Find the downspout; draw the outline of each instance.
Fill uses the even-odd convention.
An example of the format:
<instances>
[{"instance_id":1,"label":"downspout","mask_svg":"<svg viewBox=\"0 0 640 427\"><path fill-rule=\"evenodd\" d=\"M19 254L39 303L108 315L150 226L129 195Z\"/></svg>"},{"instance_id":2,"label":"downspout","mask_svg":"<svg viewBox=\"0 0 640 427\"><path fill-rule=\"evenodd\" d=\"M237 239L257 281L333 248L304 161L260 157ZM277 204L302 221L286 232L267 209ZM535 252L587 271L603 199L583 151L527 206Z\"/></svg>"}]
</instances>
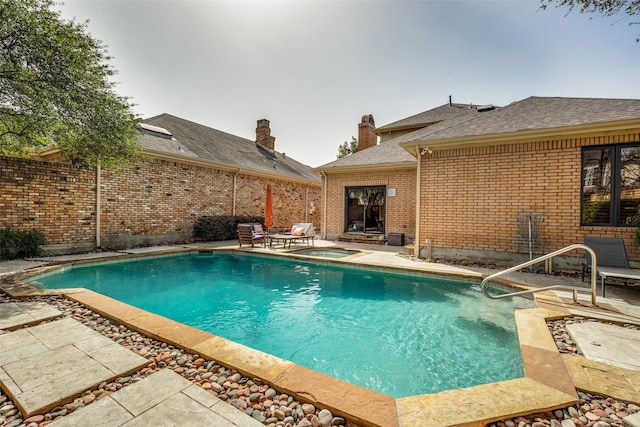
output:
<instances>
[{"instance_id":1,"label":"downspout","mask_svg":"<svg viewBox=\"0 0 640 427\"><path fill-rule=\"evenodd\" d=\"M99 163L96 167L96 236L95 240L96 248L100 248L101 246L101 193L101 167Z\"/></svg>"},{"instance_id":2,"label":"downspout","mask_svg":"<svg viewBox=\"0 0 640 427\"><path fill-rule=\"evenodd\" d=\"M414 250L414 256L419 258L420 254L420 220L421 198L420 199L421 191L421 167L422 157L420 154L419 147L415 145L415 153L417 158L416 179L416 198L415 227Z\"/></svg>"},{"instance_id":3,"label":"downspout","mask_svg":"<svg viewBox=\"0 0 640 427\"><path fill-rule=\"evenodd\" d=\"M232 200L232 211L231 215L234 216L236 215L236 205L237 185L237 176L240 172L239 168L233 175L233 179Z\"/></svg>"},{"instance_id":4,"label":"downspout","mask_svg":"<svg viewBox=\"0 0 640 427\"><path fill-rule=\"evenodd\" d=\"M327 194L328 178L325 172L321 170L321 174L323 177L323 185L322 208L322 238L326 240L327 236Z\"/></svg>"},{"instance_id":5,"label":"downspout","mask_svg":"<svg viewBox=\"0 0 640 427\"><path fill-rule=\"evenodd\" d=\"M309 204L309 185L308 183L306 187L305 200L305 222L308 222Z\"/></svg>"}]
</instances>

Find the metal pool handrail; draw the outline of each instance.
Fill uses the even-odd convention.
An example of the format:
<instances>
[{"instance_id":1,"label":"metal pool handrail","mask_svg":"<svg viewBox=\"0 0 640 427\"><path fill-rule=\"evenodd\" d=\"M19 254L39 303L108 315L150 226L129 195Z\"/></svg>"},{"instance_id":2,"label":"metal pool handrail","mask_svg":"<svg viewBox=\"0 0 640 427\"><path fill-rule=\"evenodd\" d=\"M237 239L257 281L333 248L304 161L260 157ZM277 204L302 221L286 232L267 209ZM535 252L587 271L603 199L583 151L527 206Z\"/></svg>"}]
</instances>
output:
<instances>
[{"instance_id":1,"label":"metal pool handrail","mask_svg":"<svg viewBox=\"0 0 640 427\"><path fill-rule=\"evenodd\" d=\"M585 292L590 291L585 288L565 285L555 285L539 288L509 293L501 295L493 295L489 294L486 288L487 283L498 277L541 262L567 252L577 249L585 249L591 256L591 290L591 304L596 305L597 274L595 275L597 263L595 252L589 247L583 244L574 244L564 248L510 268L491 275L485 278L481 283L482 292L488 297L493 299L497 299L535 293L548 290L556 289L573 290L573 301L577 303L577 292Z\"/></svg>"}]
</instances>

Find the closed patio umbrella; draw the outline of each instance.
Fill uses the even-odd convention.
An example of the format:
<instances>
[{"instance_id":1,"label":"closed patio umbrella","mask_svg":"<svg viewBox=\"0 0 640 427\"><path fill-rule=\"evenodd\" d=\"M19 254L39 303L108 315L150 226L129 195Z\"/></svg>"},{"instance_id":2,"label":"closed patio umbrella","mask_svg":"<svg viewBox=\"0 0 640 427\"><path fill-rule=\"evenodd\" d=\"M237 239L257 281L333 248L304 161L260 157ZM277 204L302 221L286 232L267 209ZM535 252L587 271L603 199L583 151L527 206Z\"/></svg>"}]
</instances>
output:
<instances>
[{"instance_id":1,"label":"closed patio umbrella","mask_svg":"<svg viewBox=\"0 0 640 427\"><path fill-rule=\"evenodd\" d=\"M264 224L266 228L274 226L273 217L273 210L272 189L271 184L268 184L266 188L265 212L265 219Z\"/></svg>"}]
</instances>

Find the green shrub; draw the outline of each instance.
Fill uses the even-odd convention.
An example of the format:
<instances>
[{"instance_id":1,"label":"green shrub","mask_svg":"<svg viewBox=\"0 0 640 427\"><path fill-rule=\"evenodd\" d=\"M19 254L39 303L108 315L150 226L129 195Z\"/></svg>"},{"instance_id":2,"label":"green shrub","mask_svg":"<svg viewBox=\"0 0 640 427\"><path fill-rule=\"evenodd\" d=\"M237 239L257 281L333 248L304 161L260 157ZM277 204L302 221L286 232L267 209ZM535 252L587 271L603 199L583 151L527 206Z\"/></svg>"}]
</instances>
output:
<instances>
[{"instance_id":1,"label":"green shrub","mask_svg":"<svg viewBox=\"0 0 640 427\"><path fill-rule=\"evenodd\" d=\"M264 223L264 217L242 216L202 216L197 219L194 225L194 236L198 238L209 241L217 241L232 240L237 238L237 225L241 223Z\"/></svg>"},{"instance_id":2,"label":"green shrub","mask_svg":"<svg viewBox=\"0 0 640 427\"><path fill-rule=\"evenodd\" d=\"M0 229L0 259L11 259L37 256L42 253L42 247L46 242L44 234L36 230L19 230L10 228Z\"/></svg>"}]
</instances>

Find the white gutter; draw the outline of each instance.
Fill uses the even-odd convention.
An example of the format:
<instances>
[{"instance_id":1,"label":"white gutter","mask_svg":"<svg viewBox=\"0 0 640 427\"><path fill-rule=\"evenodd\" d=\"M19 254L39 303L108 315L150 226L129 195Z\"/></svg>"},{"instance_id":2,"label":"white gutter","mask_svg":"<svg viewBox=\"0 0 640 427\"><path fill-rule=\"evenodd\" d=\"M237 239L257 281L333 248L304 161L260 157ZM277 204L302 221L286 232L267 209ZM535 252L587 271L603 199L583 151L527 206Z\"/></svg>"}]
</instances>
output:
<instances>
[{"instance_id":1,"label":"white gutter","mask_svg":"<svg viewBox=\"0 0 640 427\"><path fill-rule=\"evenodd\" d=\"M233 177L232 200L232 211L231 215L234 216L236 215L236 207L237 187L237 177L240 172L240 169L238 169L234 172Z\"/></svg>"},{"instance_id":2,"label":"white gutter","mask_svg":"<svg viewBox=\"0 0 640 427\"><path fill-rule=\"evenodd\" d=\"M323 178L322 182L323 182L322 212L322 238L326 240L327 232L327 196L328 176L324 171L320 171Z\"/></svg>"},{"instance_id":3,"label":"white gutter","mask_svg":"<svg viewBox=\"0 0 640 427\"><path fill-rule=\"evenodd\" d=\"M417 160L416 175L416 191L415 224L414 253L414 256L419 257L420 245L420 227L421 191L421 169L422 157L419 152L419 147L416 145L414 148Z\"/></svg>"},{"instance_id":4,"label":"white gutter","mask_svg":"<svg viewBox=\"0 0 640 427\"><path fill-rule=\"evenodd\" d=\"M305 199L305 221L306 223L308 219L309 207L309 185L306 186Z\"/></svg>"},{"instance_id":5,"label":"white gutter","mask_svg":"<svg viewBox=\"0 0 640 427\"><path fill-rule=\"evenodd\" d=\"M101 248L101 185L101 166L98 164L96 168L96 232L95 243L97 248Z\"/></svg>"},{"instance_id":6,"label":"white gutter","mask_svg":"<svg viewBox=\"0 0 640 427\"><path fill-rule=\"evenodd\" d=\"M343 166L323 168L314 168L315 171L321 174L324 173L333 174L355 172L367 172L373 170L377 171L386 170L392 170L392 171L404 169L413 169L416 164L412 161L405 162L393 163L373 164L352 166Z\"/></svg>"}]
</instances>

